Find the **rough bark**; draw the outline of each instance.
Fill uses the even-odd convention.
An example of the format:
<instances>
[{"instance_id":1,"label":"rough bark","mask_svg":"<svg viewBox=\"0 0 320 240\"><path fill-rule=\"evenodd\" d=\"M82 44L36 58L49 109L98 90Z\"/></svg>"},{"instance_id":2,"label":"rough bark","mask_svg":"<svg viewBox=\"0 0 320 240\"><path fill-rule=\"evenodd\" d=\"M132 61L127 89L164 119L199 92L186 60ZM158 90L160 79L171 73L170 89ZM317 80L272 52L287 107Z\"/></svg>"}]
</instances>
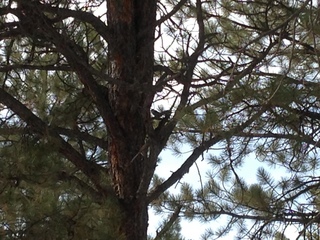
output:
<instances>
[{"instance_id":1,"label":"rough bark","mask_svg":"<svg viewBox=\"0 0 320 240\"><path fill-rule=\"evenodd\" d=\"M146 239L148 220L146 195L137 194L142 179L144 166L147 156L140 153L140 150L146 142L147 132L147 126L150 121L150 107L153 96L151 92L146 92L146 89L150 89L152 85L153 73L153 47L154 31L156 16L156 1L132 0L112 0L107 2L107 18L109 30L109 38L108 45L110 66L109 70L110 76L123 84L110 84L108 87L108 97L113 114L118 124L119 128L117 132L122 134L121 138L116 137L109 133L109 155L113 177L114 188L121 204L124 212L122 225L120 227L120 233L127 239Z\"/></svg>"}]
</instances>

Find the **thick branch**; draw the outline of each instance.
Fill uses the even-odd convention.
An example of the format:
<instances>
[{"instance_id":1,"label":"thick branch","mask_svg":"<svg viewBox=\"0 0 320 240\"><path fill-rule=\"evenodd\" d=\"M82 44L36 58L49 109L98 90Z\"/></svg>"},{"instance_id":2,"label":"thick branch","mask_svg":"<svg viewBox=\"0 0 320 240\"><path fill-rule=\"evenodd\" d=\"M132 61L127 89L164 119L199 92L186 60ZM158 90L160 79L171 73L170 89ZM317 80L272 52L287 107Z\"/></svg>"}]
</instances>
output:
<instances>
[{"instance_id":1,"label":"thick branch","mask_svg":"<svg viewBox=\"0 0 320 240\"><path fill-rule=\"evenodd\" d=\"M156 21L156 25L159 25L170 18L177 12L181 9L181 7L188 1L186 0L182 0L177 4L175 6L169 13L162 17L158 20Z\"/></svg>"},{"instance_id":2,"label":"thick branch","mask_svg":"<svg viewBox=\"0 0 320 240\"><path fill-rule=\"evenodd\" d=\"M40 65L22 64L15 64L11 65L0 65L0 72L6 72L18 69L22 69L37 70L56 71L72 71L72 69L67 65L56 65L52 64L48 65Z\"/></svg>"},{"instance_id":3,"label":"thick branch","mask_svg":"<svg viewBox=\"0 0 320 240\"><path fill-rule=\"evenodd\" d=\"M24 105L8 93L1 88L0 89L0 102L5 105L19 116L29 127L29 131L39 135L45 138L49 141L58 146L60 152L71 162L85 174L94 184L98 191L100 191L105 194L109 193L111 191L107 191L101 187L99 174L100 176L99 166L92 162L87 161L80 153L73 148L70 144L63 140L56 131L48 126L38 117L34 114Z\"/></svg>"},{"instance_id":4,"label":"thick branch","mask_svg":"<svg viewBox=\"0 0 320 240\"><path fill-rule=\"evenodd\" d=\"M109 39L109 30L105 23L103 22L97 17L91 13L79 10L73 10L64 8L52 7L51 5L47 4L40 4L39 3L38 8L43 11L55 14L58 18L60 17L65 18L72 17L81 21L84 22L91 24L98 33L102 36L104 40L108 41Z\"/></svg>"},{"instance_id":5,"label":"thick branch","mask_svg":"<svg viewBox=\"0 0 320 240\"><path fill-rule=\"evenodd\" d=\"M71 17L87 23L91 24L100 35L107 41L108 41L109 37L109 30L105 23L99 19L99 18L92 14L92 13L79 10L73 10L64 8L54 7L53 7L49 4L44 4L33 2L29 4L31 7L36 8L42 12L46 12L55 14L55 18L59 20L60 21L69 17ZM4 15L10 13L18 16L20 12L15 9L7 7L6 7L4 8L0 8L0 15ZM52 19L53 23L55 19Z\"/></svg>"},{"instance_id":6,"label":"thick branch","mask_svg":"<svg viewBox=\"0 0 320 240\"><path fill-rule=\"evenodd\" d=\"M63 35L57 32L55 28L51 26L50 20L42 13L38 9L34 14L39 16L38 26L41 30L44 36L52 41L55 45L58 51L64 55L71 67L77 74L80 80L83 84L94 101L104 121L108 128L110 135L117 139L122 139L125 143L125 139L118 122L114 116L113 112L109 104L107 96L107 91L99 86L95 80L91 73L90 68L86 60L86 54L82 48L74 42L67 38Z\"/></svg>"},{"instance_id":7,"label":"thick branch","mask_svg":"<svg viewBox=\"0 0 320 240\"><path fill-rule=\"evenodd\" d=\"M190 93L190 89L194 72L195 67L197 66L199 57L205 49L204 25L203 18L203 14L201 5L201 1L196 1L197 15L197 23L199 27L199 31L198 35L199 41L197 46L193 53L186 60L187 62L186 71L183 77L181 75L183 87L182 92L180 98L180 102L177 108L177 110L172 120L165 126L161 130L156 138L161 140L160 142L160 146L163 147L167 141L178 121L182 117L182 113L186 106L187 105Z\"/></svg>"},{"instance_id":8,"label":"thick branch","mask_svg":"<svg viewBox=\"0 0 320 240\"><path fill-rule=\"evenodd\" d=\"M202 143L199 147L195 148L191 155L186 159L179 169L174 172L169 178L160 185L159 185L149 194L148 198L148 202L152 202L153 200L157 198L164 192L168 189L180 179L188 172L190 168L195 162L203 153L205 151L215 144L219 142L224 139L227 139L242 131L250 125L261 116L261 114L265 111L265 107L260 107L262 108L258 111L250 118L247 121L231 130L218 135Z\"/></svg>"},{"instance_id":9,"label":"thick branch","mask_svg":"<svg viewBox=\"0 0 320 240\"><path fill-rule=\"evenodd\" d=\"M182 206L178 206L172 214L168 222L166 223L165 224L159 232L157 232L157 234L155 238L154 239L154 240L158 240L163 239L164 236L172 226L177 219L179 218L179 214L181 210Z\"/></svg>"},{"instance_id":10,"label":"thick branch","mask_svg":"<svg viewBox=\"0 0 320 240\"><path fill-rule=\"evenodd\" d=\"M77 139L83 141L96 145L103 149L107 150L107 141L106 141L102 139L91 135L85 132L81 132L81 131L57 127L50 126L51 129L56 132L60 135L63 135L69 138ZM25 128L18 127L2 126L0 129L0 136L8 136L21 135L25 134Z\"/></svg>"}]
</instances>

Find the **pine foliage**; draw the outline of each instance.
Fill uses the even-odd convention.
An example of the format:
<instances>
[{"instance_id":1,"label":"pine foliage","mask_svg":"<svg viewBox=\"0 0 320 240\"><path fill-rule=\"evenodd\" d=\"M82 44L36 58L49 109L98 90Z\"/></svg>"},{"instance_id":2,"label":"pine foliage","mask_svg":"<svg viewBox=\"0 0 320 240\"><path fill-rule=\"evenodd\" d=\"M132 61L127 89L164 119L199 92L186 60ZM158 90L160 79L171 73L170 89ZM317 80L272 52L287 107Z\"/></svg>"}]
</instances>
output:
<instances>
[{"instance_id":1,"label":"pine foliage","mask_svg":"<svg viewBox=\"0 0 320 240\"><path fill-rule=\"evenodd\" d=\"M124 199L116 188L115 171L124 171L135 163L138 176L142 171L139 187L149 190L136 192L150 210L164 217L156 233L150 233L149 239L183 240L185 235L180 220L211 222L212 227L203 232L202 239L215 239L235 232L238 239L288 239L287 228L295 226L299 238L308 239L319 237L317 230L320 220L319 177L320 89L319 66L319 8L314 1L263 0L255 1L229 1L173 0L157 1L154 38L147 42L138 20L143 17L142 10L135 8L122 12L123 20L130 11L135 11L138 46L129 41L126 47L130 53L141 47L154 45L154 69L145 69L149 60L141 60L138 51L133 59L124 59L129 67L133 60L142 64L127 72L143 74L153 72L151 82L143 83L140 78L121 82L113 73L117 71L110 41L111 34L105 15L107 1L33 0L3 0L0 6L0 239L127 239L122 234L125 205L137 196ZM134 143L125 142L131 162L115 167L111 162L113 152L108 148L115 132L128 133L121 128L111 129L136 110L138 105L141 117L143 144L135 153ZM163 164L159 157L164 151L176 154L171 159L180 165L168 178L162 178L161 173L155 174L157 165ZM188 182L183 178L199 161L207 163L206 169L199 169L196 181ZM113 104L112 93L124 94L118 89L125 89L132 99L130 103L119 101ZM128 112L115 111L117 105L127 107ZM135 138L126 134L121 141ZM135 5L143 0L127 1ZM256 173L249 169L258 165ZM125 129L134 134L134 129Z\"/></svg>"}]
</instances>

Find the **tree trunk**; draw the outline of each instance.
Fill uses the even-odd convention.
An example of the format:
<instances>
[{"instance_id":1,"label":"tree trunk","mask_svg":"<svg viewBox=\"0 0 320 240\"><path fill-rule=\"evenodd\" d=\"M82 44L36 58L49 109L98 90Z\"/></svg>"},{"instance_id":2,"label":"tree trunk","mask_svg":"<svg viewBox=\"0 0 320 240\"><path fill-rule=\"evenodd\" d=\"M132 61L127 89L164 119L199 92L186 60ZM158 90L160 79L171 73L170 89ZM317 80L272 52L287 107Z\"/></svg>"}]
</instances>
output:
<instances>
[{"instance_id":1,"label":"tree trunk","mask_svg":"<svg viewBox=\"0 0 320 240\"><path fill-rule=\"evenodd\" d=\"M109 70L111 77L118 80L120 84L110 84L108 87L108 99L113 112L114 118L119 129L108 129L109 134L109 158L112 170L114 187L119 200L122 206L123 216L123 220L120 228L120 234L126 239L134 239L141 240L147 238L147 232L148 220L146 194L138 194L139 187L143 176L143 170L147 155L141 153L141 149L145 143L147 134L147 127L150 122L150 107L152 102L153 94L144 90L151 89L153 77L154 32L156 17L156 1L134 0L107 0L107 17L110 34L108 45L110 66ZM117 137L113 134L116 130L117 135L121 134L121 138Z\"/></svg>"}]
</instances>

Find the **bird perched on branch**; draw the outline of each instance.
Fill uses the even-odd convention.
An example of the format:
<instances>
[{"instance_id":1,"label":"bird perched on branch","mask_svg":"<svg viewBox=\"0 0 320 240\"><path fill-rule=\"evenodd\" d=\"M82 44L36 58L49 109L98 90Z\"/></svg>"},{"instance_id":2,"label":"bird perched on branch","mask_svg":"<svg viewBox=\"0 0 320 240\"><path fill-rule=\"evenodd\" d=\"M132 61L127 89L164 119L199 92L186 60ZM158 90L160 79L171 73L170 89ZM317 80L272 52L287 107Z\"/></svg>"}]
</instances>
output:
<instances>
[{"instance_id":1,"label":"bird perched on branch","mask_svg":"<svg viewBox=\"0 0 320 240\"><path fill-rule=\"evenodd\" d=\"M157 120L159 120L154 122L155 126L155 130L159 132L165 125L168 121L170 117L171 113L171 110L167 110L159 112L159 111L152 109L151 108L151 112L153 116L152 119Z\"/></svg>"},{"instance_id":2,"label":"bird perched on branch","mask_svg":"<svg viewBox=\"0 0 320 240\"><path fill-rule=\"evenodd\" d=\"M151 112L153 116L153 119L159 120L168 119L170 117L171 113L171 111L169 110L167 110L160 112L154 109L151 109Z\"/></svg>"}]
</instances>

